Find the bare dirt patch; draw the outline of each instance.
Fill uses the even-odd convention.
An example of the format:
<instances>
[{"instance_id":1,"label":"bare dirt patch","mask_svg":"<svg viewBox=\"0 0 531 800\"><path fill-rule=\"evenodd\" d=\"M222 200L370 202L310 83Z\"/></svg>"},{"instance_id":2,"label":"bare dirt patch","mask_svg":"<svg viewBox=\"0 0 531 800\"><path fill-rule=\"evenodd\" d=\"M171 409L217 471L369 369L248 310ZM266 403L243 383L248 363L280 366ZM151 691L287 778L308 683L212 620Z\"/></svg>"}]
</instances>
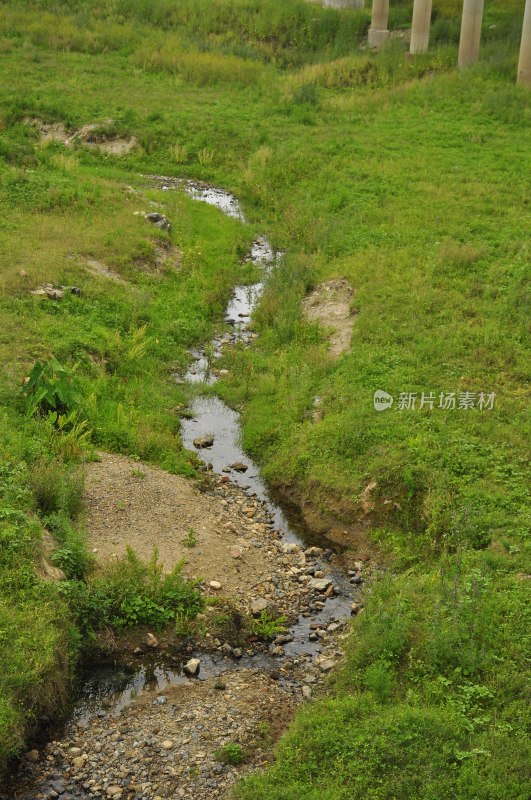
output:
<instances>
[{"instance_id":1,"label":"bare dirt patch","mask_svg":"<svg viewBox=\"0 0 531 800\"><path fill-rule=\"evenodd\" d=\"M151 558L155 546L165 570L170 571L181 559L185 559L184 574L192 578L202 577L207 582L220 581L223 593L246 597L255 594L255 589L276 571L276 554L268 550L265 534L270 532L257 507L240 492L224 500L201 492L188 480L122 456L101 454L101 461L87 466L86 500L88 513L87 525L89 542L99 563L104 564L124 555L129 544L143 560Z\"/></svg>"},{"instance_id":2,"label":"bare dirt patch","mask_svg":"<svg viewBox=\"0 0 531 800\"><path fill-rule=\"evenodd\" d=\"M98 260L88 257L81 257L82 264L89 273L97 277L101 277L123 285L127 283L119 274Z\"/></svg>"},{"instance_id":3,"label":"bare dirt patch","mask_svg":"<svg viewBox=\"0 0 531 800\"><path fill-rule=\"evenodd\" d=\"M304 316L308 321L316 322L328 331L329 345L329 353L332 358L337 358L350 349L353 328L357 312L352 310L351 305L354 292L348 281L344 279L331 279L317 286L303 301L303 310Z\"/></svg>"},{"instance_id":4,"label":"bare dirt patch","mask_svg":"<svg viewBox=\"0 0 531 800\"><path fill-rule=\"evenodd\" d=\"M47 123L35 118L26 118L24 123L36 127L40 133L40 137L43 142L58 141L68 147L78 142L90 147L96 147L107 154L119 156L128 154L138 146L138 140L134 137L123 137L108 135L101 131L102 127L112 125L113 120L106 119L99 123L94 123L86 125L74 132L69 132L63 123Z\"/></svg>"}]
</instances>

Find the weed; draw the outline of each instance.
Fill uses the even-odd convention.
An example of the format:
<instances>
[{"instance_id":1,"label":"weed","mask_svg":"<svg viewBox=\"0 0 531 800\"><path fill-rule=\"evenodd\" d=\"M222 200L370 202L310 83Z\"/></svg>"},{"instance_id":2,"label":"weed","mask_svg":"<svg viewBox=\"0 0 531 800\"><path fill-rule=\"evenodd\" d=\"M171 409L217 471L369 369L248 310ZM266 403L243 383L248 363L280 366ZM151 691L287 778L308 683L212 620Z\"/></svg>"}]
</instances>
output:
<instances>
[{"instance_id":1,"label":"weed","mask_svg":"<svg viewBox=\"0 0 531 800\"><path fill-rule=\"evenodd\" d=\"M246 753L243 747L237 743L229 743L215 752L215 757L219 762L232 765L239 765L246 759Z\"/></svg>"},{"instance_id":2,"label":"weed","mask_svg":"<svg viewBox=\"0 0 531 800\"><path fill-rule=\"evenodd\" d=\"M259 638L265 641L270 641L276 636L286 631L285 622L286 624L286 618L282 616L276 617L268 612L263 610L258 618L252 620L251 625L251 633L255 635Z\"/></svg>"},{"instance_id":3,"label":"weed","mask_svg":"<svg viewBox=\"0 0 531 800\"><path fill-rule=\"evenodd\" d=\"M175 163L179 164L186 163L188 156L188 148L183 144L177 143L170 146L170 152L173 159Z\"/></svg>"},{"instance_id":4,"label":"weed","mask_svg":"<svg viewBox=\"0 0 531 800\"><path fill-rule=\"evenodd\" d=\"M46 516L51 514L64 513L68 519L75 519L83 508L84 474L80 469L71 469L66 467L57 460L47 461L43 459L34 463L31 468L28 475L28 483L32 491L37 509L41 515Z\"/></svg>"},{"instance_id":5,"label":"weed","mask_svg":"<svg viewBox=\"0 0 531 800\"><path fill-rule=\"evenodd\" d=\"M186 537L181 540L182 545L188 548L193 548L197 546L198 542L196 533L193 528L190 528Z\"/></svg>"},{"instance_id":6,"label":"weed","mask_svg":"<svg viewBox=\"0 0 531 800\"><path fill-rule=\"evenodd\" d=\"M52 554L51 559L54 564L62 569L68 579L77 580L85 579L93 566L93 559L88 550L85 536L74 528L69 518L63 513L58 512L48 516L43 520L46 527L51 531L59 546Z\"/></svg>"},{"instance_id":7,"label":"weed","mask_svg":"<svg viewBox=\"0 0 531 800\"><path fill-rule=\"evenodd\" d=\"M209 166L213 163L215 155L215 151L211 148L205 147L198 151L197 155L198 161L201 166Z\"/></svg>"}]
</instances>

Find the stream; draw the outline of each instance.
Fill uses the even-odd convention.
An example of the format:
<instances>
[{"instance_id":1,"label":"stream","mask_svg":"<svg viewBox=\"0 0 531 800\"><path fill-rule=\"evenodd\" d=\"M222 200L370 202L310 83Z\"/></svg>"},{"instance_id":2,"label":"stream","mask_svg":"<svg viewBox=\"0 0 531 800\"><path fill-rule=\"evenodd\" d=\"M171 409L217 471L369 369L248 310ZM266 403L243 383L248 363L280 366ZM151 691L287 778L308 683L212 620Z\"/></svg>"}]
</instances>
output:
<instances>
[{"instance_id":1,"label":"stream","mask_svg":"<svg viewBox=\"0 0 531 800\"><path fill-rule=\"evenodd\" d=\"M240 462L247 466L246 473L230 470L230 480L244 490L247 495L263 502L271 520L271 527L279 531L282 541L296 545L302 549L312 546L328 548L330 544L306 529L296 510L285 508L277 501L273 500L256 464L241 447L240 415L215 395L198 393L191 404L192 417L181 420L181 437L185 447L198 453L199 458L218 475L228 471L228 465ZM190 681L181 669L187 658L183 656L169 665L167 659L152 658L148 665L143 665L133 672L107 666L91 670L83 684L73 714L76 720L85 720L97 714L117 714L143 691L161 691L169 686ZM268 273L281 264L282 254L275 251L265 236L260 236L253 243L247 259L260 269L264 278L255 284L235 286L226 308L223 321L232 330L213 337L208 347L191 351L193 361L183 377L177 376L177 381L190 384L212 386L218 380L214 363L222 356L223 348L239 341L251 342L252 313L260 299ZM319 651L319 643L308 640L312 624L328 624L350 618L354 589L344 571L328 561L323 565L332 579L336 592L318 613L300 617L288 631L293 640L284 644L285 656L314 655ZM229 216L246 223L244 212L236 198L224 190L195 182L160 176L149 176L150 183L163 191L184 190L193 199L213 206ZM278 669L279 659L260 653L236 661L208 653L199 653L201 660L200 681L230 669ZM214 435L212 447L196 449L194 439Z\"/></svg>"},{"instance_id":2,"label":"stream","mask_svg":"<svg viewBox=\"0 0 531 800\"><path fill-rule=\"evenodd\" d=\"M175 376L179 382L194 385L198 391L191 404L192 417L182 420L181 433L184 447L196 451L208 470L221 475L230 475L230 481L252 498L261 501L269 519L271 529L278 531L281 542L303 550L318 546L323 552L315 558L319 570L324 570L333 583L334 593L301 614L284 636L282 658L267 650L245 653L237 659L217 652L203 652L194 647L193 654L201 659L200 682L237 670L262 670L276 674L287 659L309 664L321 651L321 639L315 636L315 628L339 628L351 615L352 601L360 599L361 586L351 584L352 578L337 564L338 554L329 549L331 544L307 530L297 511L274 500L260 474L259 466L242 449L239 414L210 392L201 395L200 386L212 386L218 379L215 366L224 348L238 342L250 343L254 335L251 330L252 314L262 294L265 279L272 269L281 268L282 254L275 251L266 237L260 236L254 241L247 260L258 267L263 277L256 284L235 286L224 316L225 332L215 336L208 347L192 351L193 360L185 376ZM77 697L64 731L81 730L98 721L117 717L136 699L191 682L182 669L191 654L181 654L176 649L173 655L155 653L133 667L113 664L89 665L81 681ZM149 175L150 185L164 191L183 190L195 200L213 205L227 215L246 222L242 208L234 196L223 190L195 182ZM210 447L197 447L197 438L214 436ZM12 795L27 800L33 796L25 781L24 791ZM287 673L280 678L281 684L299 687ZM245 472L231 469L238 461L247 466Z\"/></svg>"}]
</instances>

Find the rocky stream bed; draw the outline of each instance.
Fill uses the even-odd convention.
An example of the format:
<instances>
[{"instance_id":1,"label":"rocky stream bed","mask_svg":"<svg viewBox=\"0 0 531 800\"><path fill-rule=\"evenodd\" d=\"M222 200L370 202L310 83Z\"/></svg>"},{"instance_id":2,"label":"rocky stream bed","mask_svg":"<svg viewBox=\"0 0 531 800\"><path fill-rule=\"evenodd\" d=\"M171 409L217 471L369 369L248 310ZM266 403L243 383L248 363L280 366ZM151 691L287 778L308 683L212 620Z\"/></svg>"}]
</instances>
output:
<instances>
[{"instance_id":1,"label":"rocky stream bed","mask_svg":"<svg viewBox=\"0 0 531 800\"><path fill-rule=\"evenodd\" d=\"M148 515L163 514L153 538L167 548L166 559L178 558L170 546L193 521L198 531L197 549L187 558L186 574L204 577L202 591L213 597L225 596L236 608L256 619L264 610L286 618L286 628L269 643L209 624L217 608L206 607L203 633L193 638L158 637L146 631L116 658L88 665L69 718L59 729L42 720L41 734L0 793L0 800L88 800L96 797L127 800L157 800L228 797L237 778L270 762L273 745L290 720L298 704L312 701L341 657L346 621L363 607L362 590L371 566L331 547L308 530L294 512L273 501L257 467L240 447L239 415L217 397L198 393L191 405L192 417L182 421L183 444L196 450L204 463L205 484L201 490L184 485L185 481L117 456L103 455L100 470L113 470L113 496L123 491L125 514L121 524L106 532L106 489L95 481L90 490L96 551L111 559L125 544L135 513L135 491L130 477L120 483L120 477L142 469L152 483L143 485L138 496ZM216 359L236 340L251 341L251 314L264 286L260 283L236 287L224 317L228 330L216 337L208 350L197 351L188 373L180 379L192 384L214 384L217 378ZM220 189L152 175L149 183L163 190L183 189L197 200L207 202L246 222L236 198ZM258 238L248 258L266 273L282 262L265 237ZM169 492L182 501L179 509L161 508L157 498ZM167 520L180 518L173 532ZM167 485L170 479L184 484Z\"/></svg>"}]
</instances>

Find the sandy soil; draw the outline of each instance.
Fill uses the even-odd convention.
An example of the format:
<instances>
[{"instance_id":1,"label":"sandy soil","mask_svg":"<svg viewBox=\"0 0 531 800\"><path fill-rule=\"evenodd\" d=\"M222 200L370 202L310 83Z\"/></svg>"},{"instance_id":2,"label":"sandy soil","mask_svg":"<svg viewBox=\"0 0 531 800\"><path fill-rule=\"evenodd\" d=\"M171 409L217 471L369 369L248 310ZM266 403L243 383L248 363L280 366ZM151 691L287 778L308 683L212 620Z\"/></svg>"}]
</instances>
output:
<instances>
[{"instance_id":1,"label":"sandy soil","mask_svg":"<svg viewBox=\"0 0 531 800\"><path fill-rule=\"evenodd\" d=\"M330 357L336 358L350 349L353 328L356 316L356 312L351 309L353 290L349 282L343 279L332 279L317 286L303 301L303 311L305 318L309 321L318 323L328 332Z\"/></svg>"},{"instance_id":2,"label":"sandy soil","mask_svg":"<svg viewBox=\"0 0 531 800\"><path fill-rule=\"evenodd\" d=\"M184 573L190 577L203 577L208 584L212 580L221 582L223 592L246 596L275 572L277 554L271 548L271 534L261 511L236 488L226 499L202 493L188 480L119 455L100 454L101 461L87 466L86 477L87 528L90 545L101 564L124 555L128 544L144 559L149 558L157 546L160 561L169 572L181 559L185 559ZM197 543L193 548L184 545L191 529Z\"/></svg>"}]
</instances>

